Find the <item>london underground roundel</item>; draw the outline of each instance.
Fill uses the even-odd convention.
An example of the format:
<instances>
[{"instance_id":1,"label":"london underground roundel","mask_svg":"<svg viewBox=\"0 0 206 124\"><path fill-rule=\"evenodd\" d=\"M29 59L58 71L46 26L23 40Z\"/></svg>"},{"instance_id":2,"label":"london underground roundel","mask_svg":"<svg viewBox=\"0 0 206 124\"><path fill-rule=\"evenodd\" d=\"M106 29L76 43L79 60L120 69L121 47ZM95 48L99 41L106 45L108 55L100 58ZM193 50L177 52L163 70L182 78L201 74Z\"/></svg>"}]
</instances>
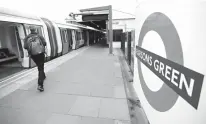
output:
<instances>
[{"instance_id":1,"label":"london underground roundel","mask_svg":"<svg viewBox=\"0 0 206 124\"><path fill-rule=\"evenodd\" d=\"M188 68L184 67L184 57L181 42L177 31L174 25L170 19L164 14L159 12L155 12L148 16L142 27L139 35L138 44L136 47L136 56L138 59L137 66L138 70L138 74L143 91L147 100L152 107L156 110L160 112L164 112L170 110L175 104L178 99L178 97L182 97L189 104L196 109L198 108L199 99L203 81L204 75L203 75ZM143 40L145 36L149 31L153 31L157 32L160 36L163 42L165 49L166 54L166 58L164 58L147 50L142 47ZM165 83L162 86L158 91L154 91L150 90L145 81L143 76L141 67L141 63L147 67L157 76Z\"/></svg>"}]
</instances>

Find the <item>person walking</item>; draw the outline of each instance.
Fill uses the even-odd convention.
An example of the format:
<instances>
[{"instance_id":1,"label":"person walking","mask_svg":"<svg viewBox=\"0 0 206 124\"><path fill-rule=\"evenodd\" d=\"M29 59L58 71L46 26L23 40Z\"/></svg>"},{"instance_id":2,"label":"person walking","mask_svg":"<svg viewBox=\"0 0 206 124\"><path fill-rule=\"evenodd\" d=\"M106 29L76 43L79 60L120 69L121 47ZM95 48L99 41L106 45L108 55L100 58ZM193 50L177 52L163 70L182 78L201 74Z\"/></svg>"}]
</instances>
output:
<instances>
[{"instance_id":1,"label":"person walking","mask_svg":"<svg viewBox=\"0 0 206 124\"><path fill-rule=\"evenodd\" d=\"M27 36L25 37L24 42L24 48L27 49L29 55L36 64L38 68L38 88L37 88L40 92L44 91L44 88L43 83L46 78L46 76L44 70L45 53L46 42L45 41L44 37L38 34L36 31L35 27L32 27L31 25L30 29L31 33Z\"/></svg>"}]
</instances>

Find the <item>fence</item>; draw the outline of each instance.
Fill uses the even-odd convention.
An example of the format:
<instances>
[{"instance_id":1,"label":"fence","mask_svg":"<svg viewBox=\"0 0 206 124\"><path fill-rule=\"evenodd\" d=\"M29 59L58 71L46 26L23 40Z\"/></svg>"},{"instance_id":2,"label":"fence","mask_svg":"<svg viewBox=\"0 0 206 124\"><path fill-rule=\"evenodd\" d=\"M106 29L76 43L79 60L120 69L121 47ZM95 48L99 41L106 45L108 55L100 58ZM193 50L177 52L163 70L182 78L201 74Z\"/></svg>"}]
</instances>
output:
<instances>
[{"instance_id":1,"label":"fence","mask_svg":"<svg viewBox=\"0 0 206 124\"><path fill-rule=\"evenodd\" d=\"M129 32L126 32L122 33L121 38L121 49L124 54L124 56L127 61L128 65L129 65L132 72L133 74L134 70L134 56L135 40L135 31L133 30Z\"/></svg>"}]
</instances>

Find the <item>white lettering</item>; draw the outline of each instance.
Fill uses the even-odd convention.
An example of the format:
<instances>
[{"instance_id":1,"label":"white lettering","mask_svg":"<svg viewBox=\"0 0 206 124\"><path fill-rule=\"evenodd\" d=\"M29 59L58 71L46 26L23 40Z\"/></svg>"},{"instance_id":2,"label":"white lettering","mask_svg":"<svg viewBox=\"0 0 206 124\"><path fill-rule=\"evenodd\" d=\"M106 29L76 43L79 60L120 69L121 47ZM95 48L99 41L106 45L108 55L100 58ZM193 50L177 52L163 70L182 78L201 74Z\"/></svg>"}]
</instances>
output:
<instances>
[{"instance_id":1,"label":"white lettering","mask_svg":"<svg viewBox=\"0 0 206 124\"><path fill-rule=\"evenodd\" d=\"M181 76L180 76L180 84L179 84L179 88L182 89L184 83L185 88L186 88L187 94L191 97L192 96L193 88L194 87L194 79L192 79L192 78L190 79L190 84L189 85L186 79L184 74L181 74ZM189 86L190 85L190 86Z\"/></svg>"},{"instance_id":2,"label":"white lettering","mask_svg":"<svg viewBox=\"0 0 206 124\"><path fill-rule=\"evenodd\" d=\"M157 72L159 69L159 65L158 66L159 63L158 59L157 61L156 59L154 62L154 67ZM156 64L157 62L158 64Z\"/></svg>"},{"instance_id":3,"label":"white lettering","mask_svg":"<svg viewBox=\"0 0 206 124\"><path fill-rule=\"evenodd\" d=\"M142 58L145 62L145 53L143 53Z\"/></svg>"},{"instance_id":4,"label":"white lettering","mask_svg":"<svg viewBox=\"0 0 206 124\"><path fill-rule=\"evenodd\" d=\"M174 80L179 78L174 74L178 74L179 76L179 71L178 71L174 69L173 68L172 73L171 81L174 85L178 86L177 82L174 82L176 81Z\"/></svg>"},{"instance_id":5,"label":"white lettering","mask_svg":"<svg viewBox=\"0 0 206 124\"><path fill-rule=\"evenodd\" d=\"M160 63L160 67L159 72L160 74L161 72L164 77L164 65L161 61Z\"/></svg>"},{"instance_id":6,"label":"white lettering","mask_svg":"<svg viewBox=\"0 0 206 124\"><path fill-rule=\"evenodd\" d=\"M168 65L166 65L160 61L156 59L153 63L152 58L153 57L139 50L137 50L137 55L146 63L151 66L155 65L154 66L154 70L158 72L160 72L158 73L164 76L164 77L178 88L180 89L178 90L183 90L183 87L185 87L186 91L188 95L188 96L192 97L192 95L194 87L195 80L192 78L187 77L187 79L184 74L175 69Z\"/></svg>"},{"instance_id":7,"label":"white lettering","mask_svg":"<svg viewBox=\"0 0 206 124\"><path fill-rule=\"evenodd\" d=\"M152 66L152 56L150 56L149 61L149 65Z\"/></svg>"},{"instance_id":8,"label":"white lettering","mask_svg":"<svg viewBox=\"0 0 206 124\"><path fill-rule=\"evenodd\" d=\"M168 73L170 76L171 67L167 65L166 64L165 77L165 78L169 80L170 82L170 77L168 77Z\"/></svg>"},{"instance_id":9,"label":"white lettering","mask_svg":"<svg viewBox=\"0 0 206 124\"><path fill-rule=\"evenodd\" d=\"M149 59L147 54L146 53L145 58L145 59L148 64L148 59Z\"/></svg>"}]
</instances>

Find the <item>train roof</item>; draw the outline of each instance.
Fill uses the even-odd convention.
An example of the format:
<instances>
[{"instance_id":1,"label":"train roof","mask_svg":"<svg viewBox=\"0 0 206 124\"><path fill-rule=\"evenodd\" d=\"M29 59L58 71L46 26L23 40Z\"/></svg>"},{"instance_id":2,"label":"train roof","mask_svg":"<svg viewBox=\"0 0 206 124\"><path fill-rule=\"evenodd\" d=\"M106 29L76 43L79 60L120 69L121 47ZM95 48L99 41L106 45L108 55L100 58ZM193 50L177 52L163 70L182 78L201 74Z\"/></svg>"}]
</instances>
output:
<instances>
[{"instance_id":1,"label":"train roof","mask_svg":"<svg viewBox=\"0 0 206 124\"><path fill-rule=\"evenodd\" d=\"M51 21L53 22L60 26L60 25L63 26L68 26L68 29L70 27L80 29L80 28L85 29L96 31L103 32L101 31L88 26L80 24L81 23L67 23L60 21L62 22L58 21Z\"/></svg>"},{"instance_id":2,"label":"train roof","mask_svg":"<svg viewBox=\"0 0 206 124\"><path fill-rule=\"evenodd\" d=\"M99 31L95 29L91 27L90 27L80 24L64 23L62 21L61 23L59 22L53 22L55 23L59 26L64 26L70 28L80 29L81 28L85 29L94 30Z\"/></svg>"},{"instance_id":3,"label":"train roof","mask_svg":"<svg viewBox=\"0 0 206 124\"><path fill-rule=\"evenodd\" d=\"M38 25L42 25L41 19L39 17L29 14L22 13L17 11L11 10L7 8L0 7L0 21L12 22L21 23L34 24Z\"/></svg>"},{"instance_id":4,"label":"train roof","mask_svg":"<svg viewBox=\"0 0 206 124\"><path fill-rule=\"evenodd\" d=\"M57 24L58 27L66 28L73 29L79 29L79 28L72 25L68 25L68 24L53 22L56 24Z\"/></svg>"},{"instance_id":5,"label":"train roof","mask_svg":"<svg viewBox=\"0 0 206 124\"><path fill-rule=\"evenodd\" d=\"M43 25L43 22L41 18L37 16L29 14L23 13L13 10L6 8L0 7L0 21L10 22L19 23L31 24L38 25ZM95 29L91 27L86 26L81 24L76 24L61 22L59 22L51 21L55 23L60 27L75 29L79 29L81 28L91 30L102 32L102 31Z\"/></svg>"}]
</instances>

